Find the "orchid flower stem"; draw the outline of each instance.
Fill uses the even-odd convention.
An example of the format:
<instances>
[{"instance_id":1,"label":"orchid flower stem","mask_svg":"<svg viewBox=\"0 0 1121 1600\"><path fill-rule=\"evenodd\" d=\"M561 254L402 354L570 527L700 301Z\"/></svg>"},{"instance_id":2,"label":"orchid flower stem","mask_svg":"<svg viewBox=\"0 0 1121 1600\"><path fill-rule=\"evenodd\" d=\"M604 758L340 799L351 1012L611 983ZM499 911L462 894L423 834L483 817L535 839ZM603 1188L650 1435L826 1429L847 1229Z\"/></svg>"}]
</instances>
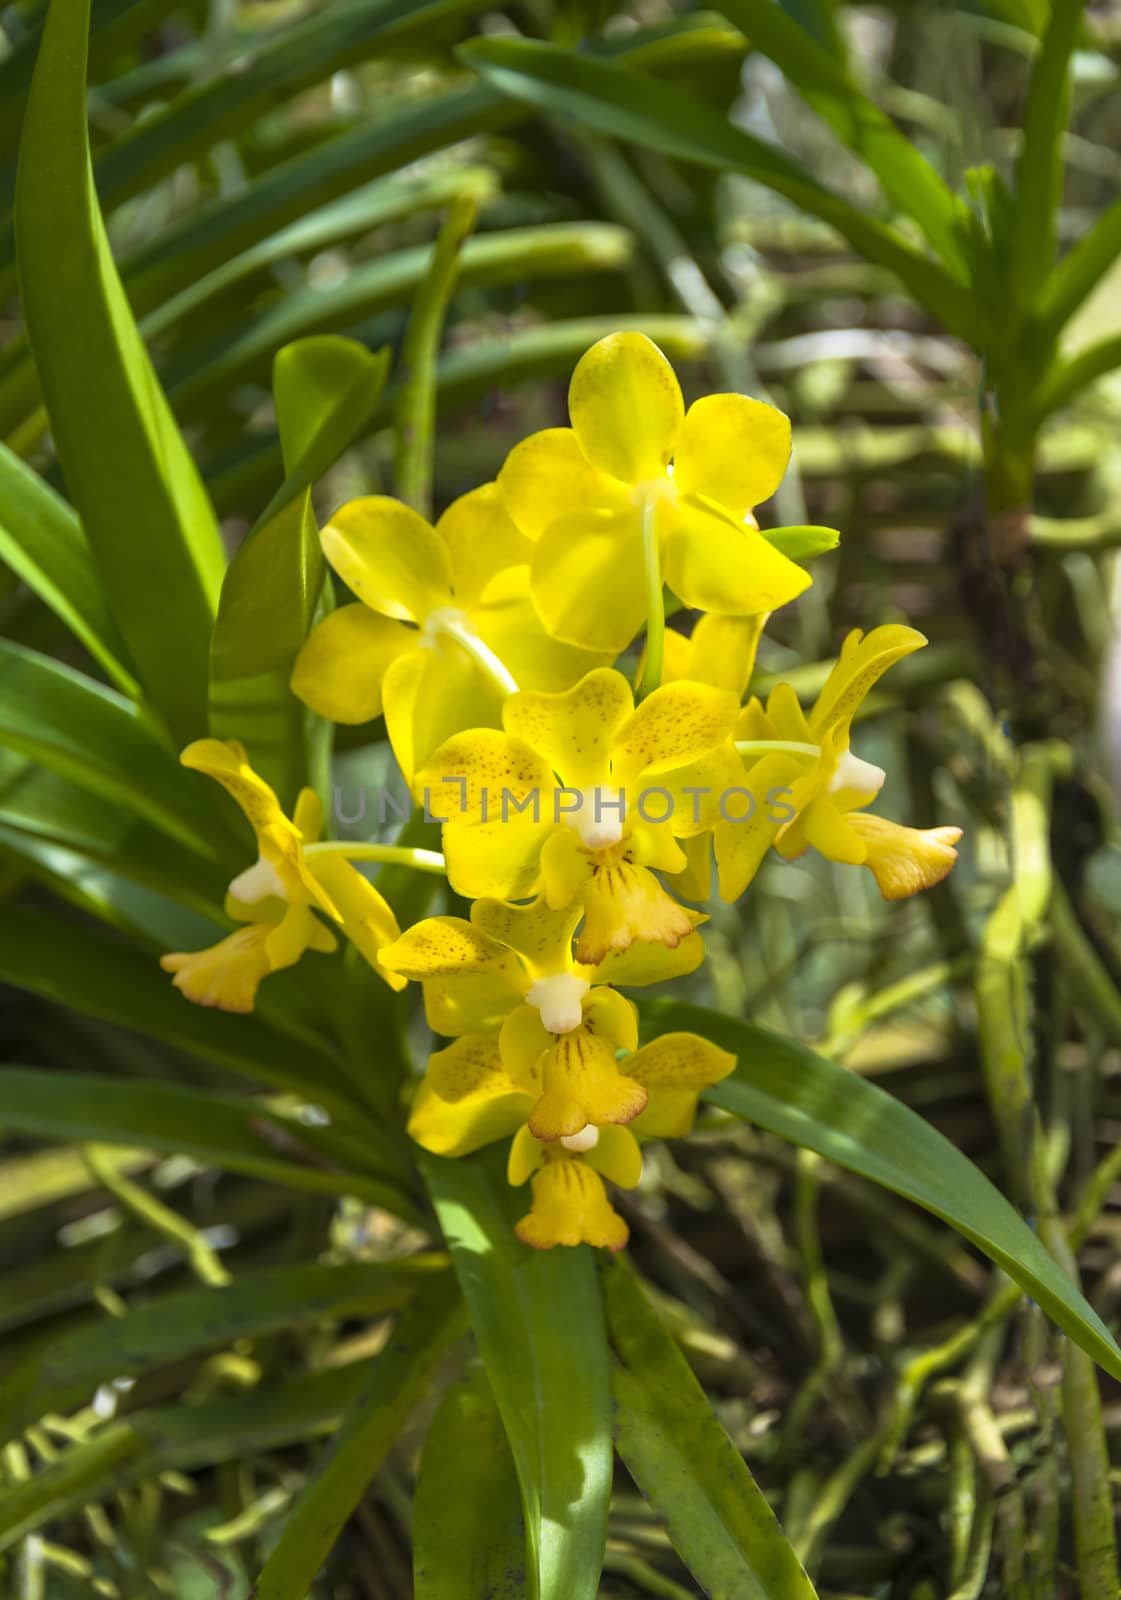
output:
<instances>
[{"instance_id":1,"label":"orchid flower stem","mask_svg":"<svg viewBox=\"0 0 1121 1600\"><path fill-rule=\"evenodd\" d=\"M435 406L435 372L445 316L458 276L461 247L475 224L480 197L469 189L454 199L434 245L429 268L417 291L402 350L400 366L401 378L395 418L397 441L396 480L399 497L425 517L431 516Z\"/></svg>"},{"instance_id":2,"label":"orchid flower stem","mask_svg":"<svg viewBox=\"0 0 1121 1600\"><path fill-rule=\"evenodd\" d=\"M656 501L648 497L642 511L642 528L646 599L646 630L645 661L641 689L643 696L650 693L660 685L663 665L665 622L664 596L659 543L655 523Z\"/></svg>"},{"instance_id":3,"label":"orchid flower stem","mask_svg":"<svg viewBox=\"0 0 1121 1600\"><path fill-rule=\"evenodd\" d=\"M495 684L503 696L515 695L520 690L517 682L499 658L467 624L450 619L441 620L440 629L455 640Z\"/></svg>"},{"instance_id":4,"label":"orchid flower stem","mask_svg":"<svg viewBox=\"0 0 1121 1600\"><path fill-rule=\"evenodd\" d=\"M808 757L816 759L820 757L821 751L817 745L792 741L770 740L743 740L735 742L735 747L740 756L763 756L776 753L783 753Z\"/></svg>"},{"instance_id":5,"label":"orchid flower stem","mask_svg":"<svg viewBox=\"0 0 1121 1600\"><path fill-rule=\"evenodd\" d=\"M360 860L381 863L406 865L421 871L443 875L445 871L445 857L439 852L421 848L362 841L332 841L304 845L304 855L311 863L325 856L338 856L351 861Z\"/></svg>"}]
</instances>

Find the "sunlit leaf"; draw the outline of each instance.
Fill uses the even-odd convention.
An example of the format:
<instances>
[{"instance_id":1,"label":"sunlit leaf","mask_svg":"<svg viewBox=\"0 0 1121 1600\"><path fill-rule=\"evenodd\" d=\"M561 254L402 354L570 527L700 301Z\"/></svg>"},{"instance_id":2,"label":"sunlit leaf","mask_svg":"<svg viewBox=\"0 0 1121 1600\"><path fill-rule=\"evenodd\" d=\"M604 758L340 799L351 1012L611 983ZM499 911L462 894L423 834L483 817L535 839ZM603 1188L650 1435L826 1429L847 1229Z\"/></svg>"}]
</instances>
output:
<instances>
[{"instance_id":1,"label":"sunlit leaf","mask_svg":"<svg viewBox=\"0 0 1121 1600\"><path fill-rule=\"evenodd\" d=\"M16 211L23 308L50 418L54 443L99 570L109 604L146 693L179 739L204 732L207 651L225 558L212 508L139 339L105 236L90 175L85 79L89 0L52 0L29 97L21 145Z\"/></svg>"},{"instance_id":2,"label":"sunlit leaf","mask_svg":"<svg viewBox=\"0 0 1121 1600\"><path fill-rule=\"evenodd\" d=\"M603 1313L593 1254L588 1247L537 1253L516 1239L512 1224L526 1208L529 1196L509 1190L502 1169L503 1152L490 1151L458 1161L423 1155L421 1166L467 1302L468 1314L512 1450L522 1496L528 1554L528 1591L533 1600L596 1600L603 1553L611 1482L610 1381Z\"/></svg>"},{"instance_id":3,"label":"sunlit leaf","mask_svg":"<svg viewBox=\"0 0 1121 1600\"><path fill-rule=\"evenodd\" d=\"M1034 1233L978 1168L922 1117L871 1082L799 1044L751 1024L698 1007L671 1001L652 1004L648 1014L656 1031L694 1030L739 1056L738 1070L702 1096L713 1104L799 1144L915 1202L954 1227L1019 1283L1072 1339L1110 1373L1121 1378L1121 1351L1105 1326Z\"/></svg>"}]
</instances>

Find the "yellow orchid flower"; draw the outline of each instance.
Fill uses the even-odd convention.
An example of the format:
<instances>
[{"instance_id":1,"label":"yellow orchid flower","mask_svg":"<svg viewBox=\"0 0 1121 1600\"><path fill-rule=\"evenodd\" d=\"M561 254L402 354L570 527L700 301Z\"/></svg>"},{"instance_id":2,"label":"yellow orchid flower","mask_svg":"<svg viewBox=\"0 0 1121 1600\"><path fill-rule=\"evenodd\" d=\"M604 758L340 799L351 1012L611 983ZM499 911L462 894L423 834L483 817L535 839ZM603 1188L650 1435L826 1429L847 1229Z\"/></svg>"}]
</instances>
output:
<instances>
[{"instance_id":1,"label":"yellow orchid flower","mask_svg":"<svg viewBox=\"0 0 1121 1600\"><path fill-rule=\"evenodd\" d=\"M680 385L666 356L643 334L617 333L598 341L578 362L569 388L570 427L536 432L513 449L498 477L499 490L515 524L534 545L531 574L532 599L551 634L572 644L619 653L643 626L651 588L660 594L663 577L686 606L720 614L747 615L779 608L809 587L810 576L759 533L752 509L773 494L785 472L792 447L789 420L773 407L739 394L708 395L685 410Z\"/></svg>"},{"instance_id":2,"label":"yellow orchid flower","mask_svg":"<svg viewBox=\"0 0 1121 1600\"><path fill-rule=\"evenodd\" d=\"M744 891L772 843L788 860L812 847L831 860L869 867L886 899L902 898L941 881L953 867L962 830L951 826L918 831L863 812L886 781L883 770L854 755L849 745L852 720L861 703L890 666L927 643L922 633L901 625L887 625L865 634L853 629L812 711L806 717L790 684L777 684L764 707L754 698L744 709L737 728L737 746L749 764L742 790L743 820L721 819L713 830L721 896L733 901Z\"/></svg>"},{"instance_id":3,"label":"yellow orchid flower","mask_svg":"<svg viewBox=\"0 0 1121 1600\"><path fill-rule=\"evenodd\" d=\"M186 747L180 757L182 764L219 782L238 804L256 833L259 859L230 882L225 909L232 919L248 925L202 951L165 953L160 966L174 975L174 986L195 1003L234 1012L252 1012L260 982L269 974L295 964L308 949L329 953L337 948L336 936L314 915L317 910L341 925L372 967L394 988L404 988L405 980L379 966L378 951L398 937L400 931L390 906L372 885L330 847L321 847L322 855L310 856L322 830L322 806L311 788L300 792L291 821L284 813L273 790L250 766L245 748L237 742L202 739Z\"/></svg>"},{"instance_id":4,"label":"yellow orchid flower","mask_svg":"<svg viewBox=\"0 0 1121 1600\"><path fill-rule=\"evenodd\" d=\"M576 950L579 961L593 964L640 941L673 947L690 936L701 917L676 903L651 870L681 871L686 861L678 840L711 827L717 812L717 770L723 776L739 706L738 695L705 684L674 682L657 689L635 708L631 688L621 673L601 667L561 694L518 693L503 705L503 730L475 729L458 734L441 746L418 778L432 813L444 818L444 850L450 883L462 895L521 899L543 888L547 903L557 909L582 900L585 916Z\"/></svg>"},{"instance_id":5,"label":"yellow orchid flower","mask_svg":"<svg viewBox=\"0 0 1121 1600\"><path fill-rule=\"evenodd\" d=\"M694 1120L698 1093L733 1070L735 1058L697 1035L666 1034L624 1058L625 1079L646 1091L647 1106L629 1126L589 1123L577 1132L546 1141L536 1134L532 1120L548 1065L542 1058L510 1051L506 1040L490 1035L470 1035L431 1056L409 1118L408 1131L424 1148L441 1155L460 1157L515 1132L508 1163L508 1181L519 1186L535 1173L531 1213L517 1225L519 1237L538 1248L585 1243L616 1249L626 1242L627 1230L608 1202L601 1175L622 1187L634 1187L641 1173L641 1153L633 1129L651 1138L687 1134Z\"/></svg>"},{"instance_id":6,"label":"yellow orchid flower","mask_svg":"<svg viewBox=\"0 0 1121 1600\"><path fill-rule=\"evenodd\" d=\"M436 916L415 925L381 953L381 963L392 972L421 981L428 1023L434 1032L457 1040L429 1063L436 1089L445 1074L478 1074L481 1060L474 1035L496 1035L497 1058L491 1050L490 1067L501 1061L502 1078L488 1078L477 1104L489 1117L495 1093L530 1096L524 1116L535 1135L545 1141L579 1134L588 1124L629 1123L647 1107L648 1091L618 1069L618 1051L633 1052L637 1043L636 1008L609 984L643 986L694 970L704 956L700 936L692 932L672 950L663 945L636 945L593 966L577 961L571 941L581 914L579 904L555 911L542 899L521 907L485 898L473 903L470 920Z\"/></svg>"},{"instance_id":7,"label":"yellow orchid flower","mask_svg":"<svg viewBox=\"0 0 1121 1600\"><path fill-rule=\"evenodd\" d=\"M603 1182L604 1175L621 1188L634 1188L641 1174L641 1154L634 1136L625 1128L600 1129L595 1144L578 1153L558 1145L543 1144L527 1133L523 1143L519 1134L512 1145L508 1171L509 1181L517 1187L532 1175L532 1208L515 1226L516 1235L526 1244L540 1250L585 1244L617 1252L626 1245L630 1233L626 1223L612 1207Z\"/></svg>"},{"instance_id":8,"label":"yellow orchid flower","mask_svg":"<svg viewBox=\"0 0 1121 1600\"><path fill-rule=\"evenodd\" d=\"M520 684L539 689L565 688L597 661L597 656L548 637L529 598L530 544L509 520L494 485L486 485L453 502L434 527L404 504L384 496L364 497L344 505L323 528L320 539L328 562L358 598L330 613L311 633L298 656L291 681L294 693L313 709L336 723L361 723L384 712L390 742L407 782L443 740L460 728L499 724L502 700Z\"/></svg>"},{"instance_id":9,"label":"yellow orchid flower","mask_svg":"<svg viewBox=\"0 0 1121 1600\"><path fill-rule=\"evenodd\" d=\"M689 636L669 628L665 634L661 683L685 680L706 684L733 692L739 702L743 698L754 671L758 645L770 613L764 611L752 616L722 616L712 613L701 616Z\"/></svg>"}]
</instances>

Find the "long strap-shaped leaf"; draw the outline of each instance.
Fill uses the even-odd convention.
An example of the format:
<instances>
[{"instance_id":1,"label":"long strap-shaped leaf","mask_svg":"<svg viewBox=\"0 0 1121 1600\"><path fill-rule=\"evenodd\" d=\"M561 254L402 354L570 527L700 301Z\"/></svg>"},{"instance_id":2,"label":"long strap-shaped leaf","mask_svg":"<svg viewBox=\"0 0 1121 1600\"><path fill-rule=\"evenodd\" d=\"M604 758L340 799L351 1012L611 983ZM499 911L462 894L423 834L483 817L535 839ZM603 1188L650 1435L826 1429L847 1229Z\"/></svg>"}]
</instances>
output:
<instances>
[{"instance_id":1,"label":"long strap-shaped leaf","mask_svg":"<svg viewBox=\"0 0 1121 1600\"><path fill-rule=\"evenodd\" d=\"M672 1002L650 1006L648 1015L657 1032L681 1030L701 1033L740 1058L734 1075L703 1094L708 1101L807 1148L911 1200L944 1220L976 1245L1026 1290L1068 1335L1114 1377L1121 1377L1121 1351L1105 1326L1026 1223L977 1167L926 1121L877 1086L802 1045L758 1027L694 1006Z\"/></svg>"},{"instance_id":2,"label":"long strap-shaped leaf","mask_svg":"<svg viewBox=\"0 0 1121 1600\"><path fill-rule=\"evenodd\" d=\"M152 1036L203 1056L276 1089L292 1090L340 1114L345 1122L360 1115L326 1047L314 1051L306 1042L282 1034L255 1017L232 1015L190 1004L176 991L151 955L107 936L103 930L27 906L8 904L0 921L0 980L55 1002Z\"/></svg>"},{"instance_id":3,"label":"long strap-shaped leaf","mask_svg":"<svg viewBox=\"0 0 1121 1600\"><path fill-rule=\"evenodd\" d=\"M0 444L0 559L61 619L122 692L132 695L136 690L135 678L127 666L127 650L102 595L85 535L71 507L22 460Z\"/></svg>"},{"instance_id":4,"label":"long strap-shaped leaf","mask_svg":"<svg viewBox=\"0 0 1121 1600\"><path fill-rule=\"evenodd\" d=\"M1081 25L1085 0L1055 0L1033 64L1024 119L1023 138L1016 167L1015 212L1009 254L1012 297L1023 311L1045 283L1053 267L1056 251L1058 210L1061 198L1064 151L1063 135L1070 104L1069 66Z\"/></svg>"},{"instance_id":5,"label":"long strap-shaped leaf","mask_svg":"<svg viewBox=\"0 0 1121 1600\"><path fill-rule=\"evenodd\" d=\"M523 1600L525 1589L525 1544L516 1473L505 1430L484 1371L477 1369L468 1380L447 1392L426 1434L415 1498L413 1528L414 1600ZM471 1472L463 1473L463 1462L471 1462Z\"/></svg>"},{"instance_id":6,"label":"long strap-shaped leaf","mask_svg":"<svg viewBox=\"0 0 1121 1600\"><path fill-rule=\"evenodd\" d=\"M223 833L222 810L209 806L209 799L180 766L165 737L156 734L136 705L92 679L36 651L0 639L0 673L5 691L0 699L0 746L16 751L83 788L139 815L188 847L215 860L225 860L233 846L232 837Z\"/></svg>"},{"instance_id":7,"label":"long strap-shaped leaf","mask_svg":"<svg viewBox=\"0 0 1121 1600\"><path fill-rule=\"evenodd\" d=\"M99 1383L123 1375L137 1375L198 1351L216 1349L235 1340L281 1332L322 1318L373 1317L401 1308L422 1282L447 1264L445 1258L427 1254L390 1263L303 1264L269 1269L240 1277L232 1284L160 1296L130 1307L124 1315L76 1329L38 1348L5 1377L0 1389L0 1435L5 1441L46 1412L70 1409L86 1401Z\"/></svg>"},{"instance_id":8,"label":"long strap-shaped leaf","mask_svg":"<svg viewBox=\"0 0 1121 1600\"><path fill-rule=\"evenodd\" d=\"M429 1383L437 1359L463 1326L462 1304L456 1284L449 1275L422 1288L403 1315L388 1344L374 1364L369 1381L302 1494L276 1546L259 1577L254 1592L255 1600L303 1600L341 1531Z\"/></svg>"},{"instance_id":9,"label":"long strap-shaped leaf","mask_svg":"<svg viewBox=\"0 0 1121 1600\"><path fill-rule=\"evenodd\" d=\"M512 1224L529 1199L508 1189L495 1151L456 1160L425 1156L420 1163L463 1289L470 1320L509 1439L521 1488L528 1552L527 1592L531 1600L595 1600L602 1565L612 1473L611 1413L609 1363L601 1300L592 1252L586 1247L539 1253L520 1243Z\"/></svg>"},{"instance_id":10,"label":"long strap-shaped leaf","mask_svg":"<svg viewBox=\"0 0 1121 1600\"><path fill-rule=\"evenodd\" d=\"M679 159L743 174L784 195L805 211L831 224L862 256L893 271L913 295L954 332L971 340L977 314L969 291L936 262L917 251L897 232L861 211L824 186L783 151L752 136L699 99L670 85L659 84L655 94L648 78L628 68L554 46L509 39L474 40L459 52L489 84L542 110L571 117L607 135L629 141Z\"/></svg>"},{"instance_id":11,"label":"long strap-shaped leaf","mask_svg":"<svg viewBox=\"0 0 1121 1600\"><path fill-rule=\"evenodd\" d=\"M19 261L25 317L60 461L95 556L113 616L128 646L145 691L177 737L185 740L205 730L207 651L225 558L214 514L137 332L105 236L90 172L85 90L89 0L51 0L23 130L16 203Z\"/></svg>"},{"instance_id":12,"label":"long strap-shaped leaf","mask_svg":"<svg viewBox=\"0 0 1121 1600\"><path fill-rule=\"evenodd\" d=\"M609 1331L620 1360L613 1372L618 1449L633 1478L666 1522L673 1546L706 1593L720 1600L815 1600L815 1591L748 1467L713 1412L703 1390L626 1263L616 1262L604 1268L603 1277Z\"/></svg>"},{"instance_id":13,"label":"long strap-shaped leaf","mask_svg":"<svg viewBox=\"0 0 1121 1600\"><path fill-rule=\"evenodd\" d=\"M0 1075L0 1129L34 1139L109 1144L188 1156L205 1165L246 1174L289 1187L333 1195L350 1194L413 1220L420 1216L415 1197L398 1184L376 1176L377 1156L362 1141L362 1129L353 1135L300 1122L256 1098L237 1097L161 1083L138 1083L99 1075L8 1065Z\"/></svg>"},{"instance_id":14,"label":"long strap-shaped leaf","mask_svg":"<svg viewBox=\"0 0 1121 1600\"><path fill-rule=\"evenodd\" d=\"M844 65L819 44L773 0L721 0L724 13L744 30L753 47L773 60L795 88L836 134L871 170L886 196L900 212L913 218L952 274L963 281L967 278L967 264L962 231L970 215L938 173L882 110L861 91Z\"/></svg>"}]
</instances>

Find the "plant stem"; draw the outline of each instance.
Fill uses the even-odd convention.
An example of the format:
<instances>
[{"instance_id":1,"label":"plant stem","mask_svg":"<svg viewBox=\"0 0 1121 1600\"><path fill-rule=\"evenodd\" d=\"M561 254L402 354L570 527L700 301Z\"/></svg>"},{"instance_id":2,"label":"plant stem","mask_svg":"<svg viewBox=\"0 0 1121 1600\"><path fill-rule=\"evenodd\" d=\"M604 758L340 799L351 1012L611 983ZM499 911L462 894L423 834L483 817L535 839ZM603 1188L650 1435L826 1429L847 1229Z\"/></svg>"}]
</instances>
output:
<instances>
[{"instance_id":1,"label":"plant stem","mask_svg":"<svg viewBox=\"0 0 1121 1600\"><path fill-rule=\"evenodd\" d=\"M402 349L400 391L396 412L396 484L398 496L422 515L430 518L432 507L433 446L435 411L436 362L447 308L458 276L459 252L476 219L479 201L476 192L468 191L453 199L434 246L431 262L415 298Z\"/></svg>"},{"instance_id":2,"label":"plant stem","mask_svg":"<svg viewBox=\"0 0 1121 1600\"><path fill-rule=\"evenodd\" d=\"M334 856L353 861L357 860L404 865L420 871L443 875L445 871L445 858L440 852L414 847L385 844L371 841L330 841L304 846L305 857L312 862L318 858Z\"/></svg>"}]
</instances>

